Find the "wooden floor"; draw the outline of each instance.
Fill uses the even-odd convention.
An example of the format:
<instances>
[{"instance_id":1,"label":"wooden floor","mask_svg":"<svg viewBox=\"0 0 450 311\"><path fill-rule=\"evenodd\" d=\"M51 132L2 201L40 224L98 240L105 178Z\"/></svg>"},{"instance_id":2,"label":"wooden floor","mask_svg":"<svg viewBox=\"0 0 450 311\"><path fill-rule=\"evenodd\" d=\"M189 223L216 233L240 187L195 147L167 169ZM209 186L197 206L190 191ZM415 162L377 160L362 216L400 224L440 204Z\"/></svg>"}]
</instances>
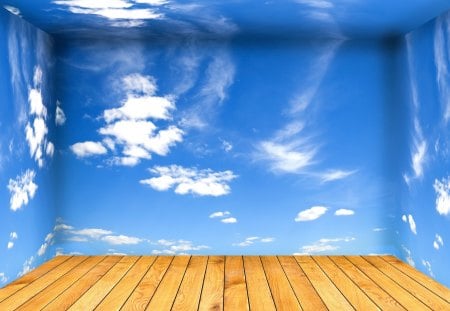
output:
<instances>
[{"instance_id":1,"label":"wooden floor","mask_svg":"<svg viewBox=\"0 0 450 311\"><path fill-rule=\"evenodd\" d=\"M372 256L368 257L352 256L254 256L177 256L173 257L137 256L60 256L55 258L0 290L0 310L108 310L250 310L377 310L450 310L450 290L392 256Z\"/></svg>"}]
</instances>

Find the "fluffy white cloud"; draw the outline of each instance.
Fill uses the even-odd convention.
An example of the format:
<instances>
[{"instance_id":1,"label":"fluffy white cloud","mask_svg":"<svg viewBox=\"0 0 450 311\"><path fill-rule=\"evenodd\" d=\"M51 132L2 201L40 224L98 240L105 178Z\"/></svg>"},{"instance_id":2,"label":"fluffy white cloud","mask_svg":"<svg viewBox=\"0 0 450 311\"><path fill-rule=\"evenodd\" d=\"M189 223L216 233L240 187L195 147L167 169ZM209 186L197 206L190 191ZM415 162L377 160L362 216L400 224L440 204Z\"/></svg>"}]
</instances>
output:
<instances>
[{"instance_id":1,"label":"fluffy white cloud","mask_svg":"<svg viewBox=\"0 0 450 311\"><path fill-rule=\"evenodd\" d=\"M10 208L12 211L16 211L22 207L22 206L27 205L30 199L34 198L38 187L34 182L36 174L33 170L28 170L21 175L16 177L16 179L10 179L7 187L9 190L11 195L10 200Z\"/></svg>"},{"instance_id":2,"label":"fluffy white cloud","mask_svg":"<svg viewBox=\"0 0 450 311\"><path fill-rule=\"evenodd\" d=\"M222 148L225 152L229 152L233 149L233 145L229 142L225 140L222 140Z\"/></svg>"},{"instance_id":3,"label":"fluffy white cloud","mask_svg":"<svg viewBox=\"0 0 450 311\"><path fill-rule=\"evenodd\" d=\"M232 214L228 211L223 211L225 212L218 211L220 212L215 212L209 215L209 218L213 218L224 217L231 215Z\"/></svg>"},{"instance_id":4,"label":"fluffy white cloud","mask_svg":"<svg viewBox=\"0 0 450 311\"><path fill-rule=\"evenodd\" d=\"M87 142L81 142L73 144L70 148L75 155L80 158L106 154L107 150L101 143L97 142L89 141L85 141Z\"/></svg>"},{"instance_id":5,"label":"fluffy white cloud","mask_svg":"<svg viewBox=\"0 0 450 311\"><path fill-rule=\"evenodd\" d=\"M48 248L48 247L54 243L54 233L48 233L46 237L44 242L40 247L37 253L38 256L43 256L46 252Z\"/></svg>"},{"instance_id":6,"label":"fluffy white cloud","mask_svg":"<svg viewBox=\"0 0 450 311\"><path fill-rule=\"evenodd\" d=\"M328 209L327 207L319 206L314 206L310 208L302 211L298 213L296 218L295 219L296 222L311 221L315 220L322 216L326 213Z\"/></svg>"},{"instance_id":7,"label":"fluffy white cloud","mask_svg":"<svg viewBox=\"0 0 450 311\"><path fill-rule=\"evenodd\" d=\"M106 161L110 165L133 166L138 164L144 159L151 159L153 153L162 156L166 156L172 147L183 140L184 131L174 125L169 125L165 128L161 128L152 121L158 120L168 122L172 121L172 113L175 109L174 96L159 97L155 95L157 89L156 80L152 77L134 73L126 76L117 82L121 90L126 93L126 98L119 107L104 110L102 117L106 123L97 132L103 136L103 144L90 142L78 143L72 146L72 150L80 157L96 154L107 154L107 147L117 155ZM94 151L84 151L88 147Z\"/></svg>"},{"instance_id":8,"label":"fluffy white cloud","mask_svg":"<svg viewBox=\"0 0 450 311\"><path fill-rule=\"evenodd\" d=\"M301 252L295 254L303 255L307 254L307 255L319 253L328 252L334 251L340 248L339 242L340 243L347 243L356 240L354 237L346 237L342 238L333 238L331 239L327 238L323 238L310 245L305 245L301 247Z\"/></svg>"},{"instance_id":9,"label":"fluffy white cloud","mask_svg":"<svg viewBox=\"0 0 450 311\"><path fill-rule=\"evenodd\" d=\"M444 245L443 238L438 234L436 234L435 237L435 239L433 243L433 247L437 250L438 250Z\"/></svg>"},{"instance_id":10,"label":"fluffy white cloud","mask_svg":"<svg viewBox=\"0 0 450 311\"><path fill-rule=\"evenodd\" d=\"M237 219L233 217L229 217L227 218L221 219L221 222L224 223L229 224L233 223L237 223Z\"/></svg>"},{"instance_id":11,"label":"fluffy white cloud","mask_svg":"<svg viewBox=\"0 0 450 311\"><path fill-rule=\"evenodd\" d=\"M352 175L357 172L355 170L351 171L337 170L331 170L324 173L320 174L321 181L324 182L328 182L343 179L348 177Z\"/></svg>"},{"instance_id":12,"label":"fluffy white cloud","mask_svg":"<svg viewBox=\"0 0 450 311\"><path fill-rule=\"evenodd\" d=\"M450 212L450 177L446 178L443 178L441 181L437 179L435 179L434 184L433 186L436 194L436 209L440 215L444 215L445 216L449 214Z\"/></svg>"},{"instance_id":13,"label":"fluffy white cloud","mask_svg":"<svg viewBox=\"0 0 450 311\"><path fill-rule=\"evenodd\" d=\"M196 168L186 168L175 165L169 166L156 166L149 170L150 172L159 176L139 181L142 184L147 185L158 191L166 191L175 186L175 193L183 195L190 193L201 196L220 196L229 194L231 190L228 184L230 182L237 177L232 171L215 172L210 169L199 170Z\"/></svg>"},{"instance_id":14,"label":"fluffy white cloud","mask_svg":"<svg viewBox=\"0 0 450 311\"><path fill-rule=\"evenodd\" d=\"M122 235L109 235L101 237L101 240L113 245L133 245L141 243L143 240L139 238Z\"/></svg>"},{"instance_id":15,"label":"fluffy white cloud","mask_svg":"<svg viewBox=\"0 0 450 311\"><path fill-rule=\"evenodd\" d=\"M87 229L76 230L72 230L68 232L74 235L83 236L85 236L94 239L98 239L102 236L109 235L113 233L112 231L103 229L93 228L85 228Z\"/></svg>"},{"instance_id":16,"label":"fluffy white cloud","mask_svg":"<svg viewBox=\"0 0 450 311\"><path fill-rule=\"evenodd\" d=\"M272 237L260 238L262 237L253 236L251 237L247 237L244 241L237 243L232 244L233 246L246 247L250 246L256 243L270 243L276 240Z\"/></svg>"},{"instance_id":17,"label":"fluffy white cloud","mask_svg":"<svg viewBox=\"0 0 450 311\"><path fill-rule=\"evenodd\" d=\"M335 215L338 216L350 216L355 214L356 213L352 210L348 209L339 209L335 211Z\"/></svg>"},{"instance_id":18,"label":"fluffy white cloud","mask_svg":"<svg viewBox=\"0 0 450 311\"><path fill-rule=\"evenodd\" d=\"M42 70L39 66L35 67L33 82L35 87L30 88L28 97L30 118L34 120L29 120L25 128L26 139L28 143L30 151L30 155L34 158L40 167L43 167L44 163L44 156L45 148L49 143L47 140L48 129L46 124L47 114L47 110L44 104L41 91L42 79L43 75ZM54 154L47 152L47 155L51 156Z\"/></svg>"},{"instance_id":19,"label":"fluffy white cloud","mask_svg":"<svg viewBox=\"0 0 450 311\"><path fill-rule=\"evenodd\" d=\"M9 241L7 245L7 249L10 249L14 247L14 242L10 241Z\"/></svg>"},{"instance_id":20,"label":"fluffy white cloud","mask_svg":"<svg viewBox=\"0 0 450 311\"><path fill-rule=\"evenodd\" d=\"M412 215L410 213L408 216L408 220L410 228L411 232L417 235L417 231L416 224Z\"/></svg>"},{"instance_id":21,"label":"fluffy white cloud","mask_svg":"<svg viewBox=\"0 0 450 311\"><path fill-rule=\"evenodd\" d=\"M55 124L58 126L62 126L64 125L66 121L66 117L64 112L60 106L59 103L56 108L55 117Z\"/></svg>"},{"instance_id":22,"label":"fluffy white cloud","mask_svg":"<svg viewBox=\"0 0 450 311\"><path fill-rule=\"evenodd\" d=\"M407 216L406 215L402 215L402 221L406 223L408 220L407 221Z\"/></svg>"}]
</instances>

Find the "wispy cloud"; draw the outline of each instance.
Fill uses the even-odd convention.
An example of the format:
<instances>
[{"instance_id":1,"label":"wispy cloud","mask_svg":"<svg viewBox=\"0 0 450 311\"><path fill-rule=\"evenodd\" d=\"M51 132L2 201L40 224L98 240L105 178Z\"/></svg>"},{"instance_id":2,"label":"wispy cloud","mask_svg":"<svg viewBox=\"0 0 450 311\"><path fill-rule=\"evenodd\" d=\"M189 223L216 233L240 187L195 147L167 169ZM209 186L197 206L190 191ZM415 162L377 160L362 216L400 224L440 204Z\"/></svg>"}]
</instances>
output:
<instances>
[{"instance_id":1,"label":"wispy cloud","mask_svg":"<svg viewBox=\"0 0 450 311\"><path fill-rule=\"evenodd\" d=\"M324 215L327 212L328 208L323 206L314 206L310 208L302 211L298 213L296 218L295 219L296 222L312 221L317 219Z\"/></svg>"},{"instance_id":2,"label":"wispy cloud","mask_svg":"<svg viewBox=\"0 0 450 311\"><path fill-rule=\"evenodd\" d=\"M411 174L405 173L403 176L406 183L409 184L412 179L422 178L424 171L424 167L426 160L426 156L428 145L426 140L423 135L422 129L419 118L420 103L419 98L414 59L413 52L413 39L412 34L408 34L406 37L407 54L411 97L412 103L413 125L412 145L411 152L411 166L413 171Z\"/></svg>"},{"instance_id":3,"label":"wispy cloud","mask_svg":"<svg viewBox=\"0 0 450 311\"><path fill-rule=\"evenodd\" d=\"M439 250L443 245L444 247L444 242L442 237L438 234L436 234L435 237L435 239L433 243L433 247L437 250Z\"/></svg>"},{"instance_id":4,"label":"wispy cloud","mask_svg":"<svg viewBox=\"0 0 450 311\"><path fill-rule=\"evenodd\" d=\"M415 221L412 215L410 214L408 215L402 215L402 221L409 224L410 229L412 233L417 234L417 230Z\"/></svg>"},{"instance_id":5,"label":"wispy cloud","mask_svg":"<svg viewBox=\"0 0 450 311\"><path fill-rule=\"evenodd\" d=\"M66 117L64 112L62 108L61 109L61 104L58 100L55 114L55 124L58 126L62 126L64 125L66 121Z\"/></svg>"},{"instance_id":6,"label":"wispy cloud","mask_svg":"<svg viewBox=\"0 0 450 311\"><path fill-rule=\"evenodd\" d=\"M388 229L386 228L375 228L371 231L378 232L386 231Z\"/></svg>"},{"instance_id":7,"label":"wispy cloud","mask_svg":"<svg viewBox=\"0 0 450 311\"><path fill-rule=\"evenodd\" d=\"M18 239L18 236L16 232L11 232L10 234L10 238L7 245L7 249L12 249L14 246L15 241L14 243L14 241Z\"/></svg>"},{"instance_id":8,"label":"wispy cloud","mask_svg":"<svg viewBox=\"0 0 450 311\"><path fill-rule=\"evenodd\" d=\"M9 5L5 5L2 7L8 11L13 14L19 16L21 15L21 13L19 9L15 7Z\"/></svg>"},{"instance_id":9,"label":"wispy cloud","mask_svg":"<svg viewBox=\"0 0 450 311\"><path fill-rule=\"evenodd\" d=\"M426 269L429 275L433 277L434 277L434 274L432 270L431 263L429 261L422 259L422 264Z\"/></svg>"},{"instance_id":10,"label":"wispy cloud","mask_svg":"<svg viewBox=\"0 0 450 311\"><path fill-rule=\"evenodd\" d=\"M329 170L329 171L319 174L321 181L325 183L326 182L334 181L344 179L356 173L358 171L354 170L350 171L340 170Z\"/></svg>"},{"instance_id":11,"label":"wispy cloud","mask_svg":"<svg viewBox=\"0 0 450 311\"><path fill-rule=\"evenodd\" d=\"M415 263L412 257L411 251L405 246L403 245L401 245L401 247L406 256L405 259L408 264L414 267L415 267Z\"/></svg>"},{"instance_id":12,"label":"wispy cloud","mask_svg":"<svg viewBox=\"0 0 450 311\"><path fill-rule=\"evenodd\" d=\"M307 255L320 253L327 252L331 252L336 250L340 248L339 244L351 242L355 240L357 240L353 237L346 237L342 238L323 238L309 245L305 245L301 247L301 252L295 254L303 255L307 254Z\"/></svg>"},{"instance_id":13,"label":"wispy cloud","mask_svg":"<svg viewBox=\"0 0 450 311\"><path fill-rule=\"evenodd\" d=\"M436 194L436 209L439 214L445 216L449 214L450 212L450 177L446 177L448 178L442 178L441 180L435 179L434 184L433 186Z\"/></svg>"},{"instance_id":14,"label":"wispy cloud","mask_svg":"<svg viewBox=\"0 0 450 311\"><path fill-rule=\"evenodd\" d=\"M194 245L193 242L185 240L158 240L156 245L163 246L163 249L156 249L152 251L152 254L158 255L161 254L169 255L182 254L186 254L194 251L198 251L202 250L209 249L209 246L203 245Z\"/></svg>"},{"instance_id":15,"label":"wispy cloud","mask_svg":"<svg viewBox=\"0 0 450 311\"><path fill-rule=\"evenodd\" d=\"M222 149L226 152L231 152L233 148L233 146L231 142L225 140L221 140L222 144Z\"/></svg>"},{"instance_id":16,"label":"wispy cloud","mask_svg":"<svg viewBox=\"0 0 450 311\"><path fill-rule=\"evenodd\" d=\"M2 273L1 271L0 276L0 284L5 284L8 280L8 279L3 271Z\"/></svg>"},{"instance_id":17,"label":"wispy cloud","mask_svg":"<svg viewBox=\"0 0 450 311\"><path fill-rule=\"evenodd\" d=\"M450 50L450 13L446 13L436 18L435 22L434 45L434 57L437 74L436 78L440 93L440 99L443 112L443 118L447 123L450 118L450 55L448 51Z\"/></svg>"},{"instance_id":18,"label":"wispy cloud","mask_svg":"<svg viewBox=\"0 0 450 311\"><path fill-rule=\"evenodd\" d=\"M255 236L251 236L253 237L247 237L244 241L232 244L233 246L246 247L253 245L256 243L270 243L275 241L275 238L271 237L267 237L263 238Z\"/></svg>"},{"instance_id":19,"label":"wispy cloud","mask_svg":"<svg viewBox=\"0 0 450 311\"><path fill-rule=\"evenodd\" d=\"M132 237L124 235L106 235L101 238L101 240L112 245L133 245L141 243L143 240L139 238L135 237Z\"/></svg>"},{"instance_id":20,"label":"wispy cloud","mask_svg":"<svg viewBox=\"0 0 450 311\"><path fill-rule=\"evenodd\" d=\"M215 212L211 214L210 214L209 218L220 218L225 217L230 215L232 214L228 211L223 211L225 212L218 211L220 212Z\"/></svg>"},{"instance_id":21,"label":"wispy cloud","mask_svg":"<svg viewBox=\"0 0 450 311\"><path fill-rule=\"evenodd\" d=\"M228 171L215 172L210 169L185 168L177 165L173 165L169 166L156 166L148 170L151 173L158 176L149 179L141 180L140 183L149 186L158 191L166 191L174 187L174 192L181 195L192 194L202 196L221 196L229 194L231 190L229 183L238 176L231 171L227 170Z\"/></svg>"},{"instance_id":22,"label":"wispy cloud","mask_svg":"<svg viewBox=\"0 0 450 311\"><path fill-rule=\"evenodd\" d=\"M10 201L10 209L13 211L17 211L23 206L28 204L30 199L34 198L35 195L38 188L34 181L36 174L34 170L28 170L21 175L17 176L16 179L10 179L7 187L11 194Z\"/></svg>"},{"instance_id":23,"label":"wispy cloud","mask_svg":"<svg viewBox=\"0 0 450 311\"><path fill-rule=\"evenodd\" d=\"M336 210L334 214L337 216L351 216L355 214L354 210L346 209L340 209Z\"/></svg>"}]
</instances>

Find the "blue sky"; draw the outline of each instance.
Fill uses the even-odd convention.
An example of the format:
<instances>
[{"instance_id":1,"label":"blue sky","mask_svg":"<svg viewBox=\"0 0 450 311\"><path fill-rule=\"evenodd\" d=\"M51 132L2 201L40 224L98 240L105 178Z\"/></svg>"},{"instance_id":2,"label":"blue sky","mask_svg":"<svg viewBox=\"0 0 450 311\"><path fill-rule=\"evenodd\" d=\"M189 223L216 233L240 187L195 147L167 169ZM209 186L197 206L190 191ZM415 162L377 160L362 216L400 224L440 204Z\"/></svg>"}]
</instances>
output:
<instances>
[{"instance_id":1,"label":"blue sky","mask_svg":"<svg viewBox=\"0 0 450 311\"><path fill-rule=\"evenodd\" d=\"M200 253L330 253L384 253L396 251L387 237L393 215L389 214L391 192L384 186L390 177L385 170L386 160L378 150L384 150L383 107L378 104L384 97L384 69L388 56L382 43L322 42L310 41L299 43L283 42L256 48L254 44L191 42L155 46L143 43L103 42L87 45L80 41L66 42L58 59L58 100L67 120L58 130L58 152L55 159L59 164L58 204L64 205L60 220L71 227L63 237L61 247L64 252L104 252L107 247L119 252L155 253L162 252L172 253L173 249L158 244L158 240L189 241L193 246L184 250ZM91 240L95 247L78 241L92 238L71 235L70 231L86 228L102 229L132 240L111 247L98 236ZM359 80L361 87L357 89L349 87Z\"/></svg>"},{"instance_id":2,"label":"blue sky","mask_svg":"<svg viewBox=\"0 0 450 311\"><path fill-rule=\"evenodd\" d=\"M395 254L445 283L449 276L442 255L448 235L449 190L448 153L449 87L448 14L405 36L387 40L350 40L361 36L377 37L416 26L446 6L437 0L417 19L393 25L390 15L379 14L366 25L359 20L367 14L367 7L323 0L293 1L276 9L285 20L284 30L294 28L311 34L300 39L273 31L282 21L276 18L261 29L262 18L273 10L274 3L266 2L252 22L236 10L234 1L227 5L181 4L156 0L118 0L105 3L86 0L39 1L27 6L20 1L3 3L7 10L32 21L56 35L54 39L4 10L0 16L0 59L1 93L5 103L0 109L0 183L1 220L0 235L4 246L0 258L0 283L5 283L56 254ZM412 1L410 9L415 12L423 7L421 1ZM296 7L304 19L285 13ZM255 2L245 2L242 12L254 8ZM351 31L353 23L359 24L361 33ZM101 37L114 31L110 41ZM268 35L264 41L258 35L259 31ZM58 32L64 19L67 27ZM376 8L382 12L388 7L381 5ZM308 21L302 26L293 21ZM38 13L49 8L48 15ZM329 39L312 39L312 35Z\"/></svg>"}]
</instances>

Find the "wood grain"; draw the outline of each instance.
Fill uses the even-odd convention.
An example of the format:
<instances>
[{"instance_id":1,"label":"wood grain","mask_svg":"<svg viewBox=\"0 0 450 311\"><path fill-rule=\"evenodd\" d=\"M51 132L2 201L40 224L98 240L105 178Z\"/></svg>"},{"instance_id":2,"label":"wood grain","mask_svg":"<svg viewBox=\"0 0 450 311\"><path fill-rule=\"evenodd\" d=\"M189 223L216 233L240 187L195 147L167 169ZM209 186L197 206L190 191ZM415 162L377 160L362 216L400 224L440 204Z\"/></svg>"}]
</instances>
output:
<instances>
[{"instance_id":1,"label":"wood grain","mask_svg":"<svg viewBox=\"0 0 450 311\"><path fill-rule=\"evenodd\" d=\"M150 301L160 282L167 270L173 259L173 257L162 256L157 258L151 267L139 283L124 305L121 310L144 310Z\"/></svg>"},{"instance_id":2,"label":"wood grain","mask_svg":"<svg viewBox=\"0 0 450 311\"><path fill-rule=\"evenodd\" d=\"M198 307L204 279L208 258L209 257L203 256L193 256L189 263L186 271L181 285L172 308L173 310L182 311L196 310Z\"/></svg>"},{"instance_id":3,"label":"wood grain","mask_svg":"<svg viewBox=\"0 0 450 311\"><path fill-rule=\"evenodd\" d=\"M224 281L224 256L210 256L208 260L203 289L200 301L199 308L200 311L207 310L223 310L223 303Z\"/></svg>"},{"instance_id":4,"label":"wood grain","mask_svg":"<svg viewBox=\"0 0 450 311\"><path fill-rule=\"evenodd\" d=\"M190 256L178 256L175 257L159 285L155 293L151 299L149 304L145 310L157 310L161 311L170 310L174 301L190 259Z\"/></svg>"},{"instance_id":5,"label":"wood grain","mask_svg":"<svg viewBox=\"0 0 450 311\"><path fill-rule=\"evenodd\" d=\"M301 307L279 262L276 256L262 256L261 259L275 305L276 305L277 310L301 310Z\"/></svg>"},{"instance_id":6,"label":"wood grain","mask_svg":"<svg viewBox=\"0 0 450 311\"><path fill-rule=\"evenodd\" d=\"M251 310L272 311L276 310L272 296L265 274L261 261L260 256L244 256L244 266L246 278L248 292L249 304Z\"/></svg>"},{"instance_id":7,"label":"wood grain","mask_svg":"<svg viewBox=\"0 0 450 311\"><path fill-rule=\"evenodd\" d=\"M225 274L224 297L224 308L227 310L249 310L248 299L245 276L243 261L242 256L227 256L225 259Z\"/></svg>"},{"instance_id":8,"label":"wood grain","mask_svg":"<svg viewBox=\"0 0 450 311\"><path fill-rule=\"evenodd\" d=\"M450 310L450 290L408 265L391 256L191 256L66 256L53 259L0 290L0 310L32 311L37 310L103 310L107 311L130 310L175 310L179 311L196 310L261 310L265 311L286 310Z\"/></svg>"}]
</instances>

